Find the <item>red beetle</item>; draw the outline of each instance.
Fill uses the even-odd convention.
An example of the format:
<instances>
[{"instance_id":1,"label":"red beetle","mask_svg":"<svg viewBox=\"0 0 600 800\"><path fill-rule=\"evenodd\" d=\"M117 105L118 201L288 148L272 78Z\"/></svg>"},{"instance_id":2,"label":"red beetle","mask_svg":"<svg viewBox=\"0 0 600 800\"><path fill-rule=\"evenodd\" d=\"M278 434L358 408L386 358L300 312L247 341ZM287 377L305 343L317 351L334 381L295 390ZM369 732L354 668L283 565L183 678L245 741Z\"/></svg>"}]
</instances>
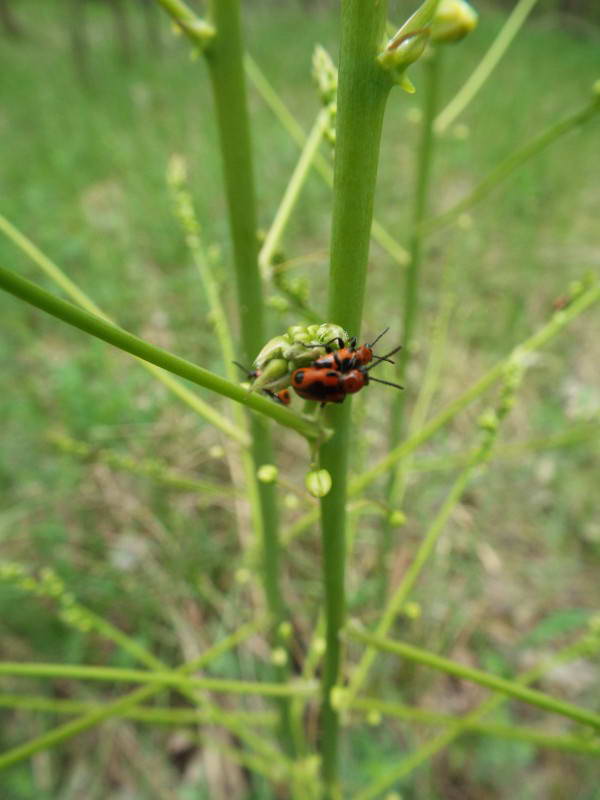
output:
<instances>
[{"instance_id":1,"label":"red beetle","mask_svg":"<svg viewBox=\"0 0 600 800\"><path fill-rule=\"evenodd\" d=\"M291 385L299 396L305 399L320 402L322 406L328 403L342 403L347 395L357 393L372 380L381 383L400 389L404 388L397 384L371 377L368 373L374 367L398 351L399 346L385 356L380 358L369 368L362 366L344 372L333 369L326 369L316 366L316 362L309 367L296 369L292 374Z\"/></svg>"},{"instance_id":2,"label":"red beetle","mask_svg":"<svg viewBox=\"0 0 600 800\"><path fill-rule=\"evenodd\" d=\"M314 361L311 366L317 369L327 369L336 370L345 373L364 366L372 361L374 357L373 347L385 334L390 329L388 327L378 335L372 343L362 345L356 348L356 336L349 341L348 346L343 346L344 344L341 339L334 339L326 344L326 349L333 342L338 342L339 349L330 352L326 355ZM380 360L388 361L387 355Z\"/></svg>"}]
</instances>

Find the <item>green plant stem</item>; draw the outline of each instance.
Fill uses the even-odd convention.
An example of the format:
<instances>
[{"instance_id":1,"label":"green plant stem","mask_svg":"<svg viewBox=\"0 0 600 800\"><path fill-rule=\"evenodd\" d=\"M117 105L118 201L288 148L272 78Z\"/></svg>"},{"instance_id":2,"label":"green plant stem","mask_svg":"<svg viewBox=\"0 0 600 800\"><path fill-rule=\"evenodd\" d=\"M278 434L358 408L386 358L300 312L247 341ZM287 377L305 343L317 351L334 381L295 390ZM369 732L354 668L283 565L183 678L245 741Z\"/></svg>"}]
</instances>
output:
<instances>
[{"instance_id":1,"label":"green plant stem","mask_svg":"<svg viewBox=\"0 0 600 800\"><path fill-rule=\"evenodd\" d=\"M273 256L280 244L282 237L309 173L310 168L329 122L331 114L329 108L322 108L319 113L302 150L301 155L289 181L259 254L259 262L263 278L268 278L271 272Z\"/></svg>"},{"instance_id":2,"label":"green plant stem","mask_svg":"<svg viewBox=\"0 0 600 800\"><path fill-rule=\"evenodd\" d=\"M378 66L376 59L384 34L388 2L373 4L364 0L345 0L342 4L339 83L328 319L358 334L362 317L369 245L382 124L387 99L391 85L389 78ZM339 722L338 713L331 704L330 692L339 680L341 656L339 633L345 618L345 557L347 466L350 429L350 401L329 413L335 429L334 437L320 449L320 466L328 470L333 480L333 488L321 501L323 572L325 590L326 648L323 665L322 731L320 745L325 797L332 798L338 794L338 744Z\"/></svg>"},{"instance_id":3,"label":"green plant stem","mask_svg":"<svg viewBox=\"0 0 600 800\"><path fill-rule=\"evenodd\" d=\"M413 337L420 303L419 291L423 244L421 225L426 213L434 149L433 122L438 103L441 63L441 48L435 48L428 59L424 61L425 77L423 117L416 170L409 247L409 262L405 271L402 301L402 339L403 348L398 355L397 375L400 385L405 383L406 369L411 354ZM392 544L394 528L386 518L383 525L379 556L380 582L380 594L384 598L387 585L387 564ZM389 440L392 447L397 445L402 434L406 392L396 392L392 398ZM386 492L386 502L391 508L395 507L400 491L401 479L400 468L390 470Z\"/></svg>"},{"instance_id":4,"label":"green plant stem","mask_svg":"<svg viewBox=\"0 0 600 800\"><path fill-rule=\"evenodd\" d=\"M222 159L230 229L233 248L240 331L245 363L251 363L265 342L264 307L258 261L257 221L253 167L243 59L243 47L239 0L208 0L209 19L216 29L216 35L205 52L213 93ZM285 616L285 605L280 585L279 570L280 555L277 489L275 484L256 481L254 490L257 494L261 513L260 530L256 532L262 546L262 573L266 601L272 617L274 631ZM250 421L252 445L251 450L255 468L275 462L270 432L262 419L253 416ZM280 705L282 735L290 753L293 746L288 703L283 701ZM287 674L287 666L274 668L278 678L283 681Z\"/></svg>"},{"instance_id":5,"label":"green plant stem","mask_svg":"<svg viewBox=\"0 0 600 800\"><path fill-rule=\"evenodd\" d=\"M90 460L104 463L113 468L150 478L159 483L174 489L185 491L197 492L201 501L213 502L220 497L224 502L230 502L231 497L240 494L240 490L230 485L220 484L194 478L169 468L167 464L153 459L136 459L127 455L123 455L106 448L96 448L86 443L59 433L51 432L48 436L49 441L64 452L85 460Z\"/></svg>"},{"instance_id":6,"label":"green plant stem","mask_svg":"<svg viewBox=\"0 0 600 800\"><path fill-rule=\"evenodd\" d=\"M494 694L455 724L431 739L405 758L393 769L377 777L370 785L353 796L353 800L371 800L395 782L403 778L457 738L468 731L471 725L477 722L484 716L495 710L507 700L507 696L502 694ZM599 643L597 637L587 633L576 642L562 649L552 657L518 676L517 681L524 686L528 685L537 680L558 664L566 663L598 649Z\"/></svg>"},{"instance_id":7,"label":"green plant stem","mask_svg":"<svg viewBox=\"0 0 600 800\"><path fill-rule=\"evenodd\" d=\"M140 687L115 701L106 703L99 709L58 727L24 744L11 749L0 755L0 770L42 751L54 747L72 737L89 729L106 720L140 704L161 692L164 687L163 683ZM173 671L176 675L185 676L202 668L258 631L262 622L254 622L246 624L217 644L211 647L195 659Z\"/></svg>"},{"instance_id":8,"label":"green plant stem","mask_svg":"<svg viewBox=\"0 0 600 800\"><path fill-rule=\"evenodd\" d=\"M261 396L249 392L240 386L202 368L163 349L150 344L136 336L47 292L40 287L13 272L0 267L0 287L10 293L69 324L140 358L212 391L236 401L298 432L310 439L315 439L319 436L314 424L309 422L285 408Z\"/></svg>"},{"instance_id":9,"label":"green plant stem","mask_svg":"<svg viewBox=\"0 0 600 800\"><path fill-rule=\"evenodd\" d=\"M468 79L454 97L435 119L435 132L441 134L454 122L476 95L497 65L538 0L519 0L502 28L481 61L471 73Z\"/></svg>"},{"instance_id":10,"label":"green plant stem","mask_svg":"<svg viewBox=\"0 0 600 800\"><path fill-rule=\"evenodd\" d=\"M307 135L283 102L255 61L246 53L244 64L247 74L255 88L293 140L302 148L306 145ZM404 247L374 218L372 222L371 234L373 238L388 255L400 266L405 266L408 262L408 254ZM333 169L324 156L317 152L311 164L328 186L333 187L334 179Z\"/></svg>"},{"instance_id":11,"label":"green plant stem","mask_svg":"<svg viewBox=\"0 0 600 800\"><path fill-rule=\"evenodd\" d=\"M0 213L0 230L39 267L57 285L78 305L108 322L112 321L72 280L29 239ZM208 404L188 390L170 375L147 361L138 359L141 366L149 372L200 416L216 427L227 436L245 446L249 445L249 438L245 432L218 413Z\"/></svg>"},{"instance_id":12,"label":"green plant stem","mask_svg":"<svg viewBox=\"0 0 600 800\"><path fill-rule=\"evenodd\" d=\"M64 679L68 678L85 680L119 682L129 682L159 684L163 686L180 687L230 693L277 697L287 697L299 694L313 694L316 686L309 684L255 682L215 678L190 678L179 675L174 671L149 671L132 669L64 664L0 662L0 675L13 675L23 677L52 677Z\"/></svg>"},{"instance_id":13,"label":"green plant stem","mask_svg":"<svg viewBox=\"0 0 600 800\"><path fill-rule=\"evenodd\" d=\"M593 441L600 435L600 423L592 422L570 427L561 432L549 437L540 437L512 444L498 445L494 452L493 460L513 459L540 451L563 448ZM444 457L421 459L414 461L411 465L411 470L419 472L426 472L459 468L467 463L472 456L474 451L470 451Z\"/></svg>"},{"instance_id":14,"label":"green plant stem","mask_svg":"<svg viewBox=\"0 0 600 800\"><path fill-rule=\"evenodd\" d=\"M171 17L176 25L180 27L193 43L203 49L206 47L215 36L215 28L197 16L194 11L181 0L155 0Z\"/></svg>"},{"instance_id":15,"label":"green plant stem","mask_svg":"<svg viewBox=\"0 0 600 800\"><path fill-rule=\"evenodd\" d=\"M591 119L600 109L600 93L593 100L581 109L560 121L553 124L526 144L499 163L468 195L447 211L424 221L421 227L422 232L427 234L438 230L453 222L462 214L486 198L499 184L505 180L524 163L547 147L562 136Z\"/></svg>"},{"instance_id":16,"label":"green plant stem","mask_svg":"<svg viewBox=\"0 0 600 800\"><path fill-rule=\"evenodd\" d=\"M564 310L554 314L550 321L538 331L515 348L509 355L502 359L451 403L419 430L410 436L376 465L350 481L348 487L348 497L358 496L369 486L388 471L390 467L398 461L405 458L430 439L459 413L501 379L508 363L513 359L516 353L529 353L544 346L584 311L600 299L600 283L594 283ZM309 511L290 527L284 540L288 544L318 520L317 512Z\"/></svg>"},{"instance_id":17,"label":"green plant stem","mask_svg":"<svg viewBox=\"0 0 600 800\"><path fill-rule=\"evenodd\" d=\"M462 679L471 681L540 708L569 718L600 731L600 715L522 685L518 682L505 679L455 662L409 644L395 641L366 632L354 625L348 625L347 632L349 637L382 651L391 653Z\"/></svg>"},{"instance_id":18,"label":"green plant stem","mask_svg":"<svg viewBox=\"0 0 600 800\"><path fill-rule=\"evenodd\" d=\"M556 734L548 734L532 728L473 720L465 725L465 732L476 733L504 739L527 742L540 747L570 751L579 753L600 755L600 741L589 741L581 737ZM348 704L350 708L357 711L374 712L404 720L436 725L447 726L465 722L464 720L450 715L412 707L401 704L388 702L369 697L360 697Z\"/></svg>"},{"instance_id":19,"label":"green plant stem","mask_svg":"<svg viewBox=\"0 0 600 800\"><path fill-rule=\"evenodd\" d=\"M14 695L0 694L0 707L43 712L55 714L86 714L102 710L102 704L72 700L60 700L48 697L33 695ZM116 715L137 721L163 725L178 725L214 723L214 718L211 711L162 707L137 707L127 709L121 714ZM223 718L231 721L234 725L238 723L261 726L272 726L275 720L274 714L268 712L222 711Z\"/></svg>"}]
</instances>

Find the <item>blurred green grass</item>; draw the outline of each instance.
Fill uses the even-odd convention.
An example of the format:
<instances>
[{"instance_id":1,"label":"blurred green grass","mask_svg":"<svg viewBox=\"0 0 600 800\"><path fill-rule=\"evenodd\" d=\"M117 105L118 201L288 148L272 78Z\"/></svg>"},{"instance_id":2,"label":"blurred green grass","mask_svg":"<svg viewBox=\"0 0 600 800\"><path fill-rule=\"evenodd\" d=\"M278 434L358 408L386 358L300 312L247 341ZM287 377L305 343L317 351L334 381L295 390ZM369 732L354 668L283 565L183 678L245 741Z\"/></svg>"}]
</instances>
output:
<instances>
[{"instance_id":1,"label":"blurred green grass","mask_svg":"<svg viewBox=\"0 0 600 800\"><path fill-rule=\"evenodd\" d=\"M0 453L0 538L3 556L37 567L51 564L81 600L173 663L235 624L249 590L234 579L240 551L227 499L198 513L195 497L58 452L46 439L51 429L141 458L158 456L183 471L226 482L237 479L236 464L211 450L221 439L126 358L2 295L0 344L2 445ZM223 371L200 285L170 207L164 176L169 155L178 151L188 159L194 197L207 241L221 247L221 281L228 286L230 256L211 101L204 69L161 17L161 46L152 46L136 23L130 64L121 62L110 17L100 5L90 4L89 83L82 82L72 59L63 6L23 0L26 38L0 47L0 209L44 250L104 309L125 326L216 371ZM591 443L494 465L467 493L438 554L415 593L424 611L420 620L399 622L397 634L509 674L529 656L528 636L542 620L559 640L600 604L597 576L600 554L597 502L598 449ZM454 269L457 296L438 408L551 314L553 299L586 270L598 268L599 121L595 119L532 161L473 213L473 227L433 238L427 252L420 343L409 383L409 400L414 399L426 358L428 326L435 312L443 264ZM599 36L564 34L550 13L542 13L524 30L478 98L439 145L434 170L433 205L446 209L507 153L562 115L586 102L592 83L600 77ZM62 757L44 757L0 775L3 798L72 798L79 781L93 778L91 796L188 797L198 783L165 753L170 735L120 721L63 747ZM529 746L468 737L403 787L404 798L502 798L514 796L505 775L521 775L522 798L546 796L594 798L600 775L597 764L579 757L532 751ZM600 410L598 316L593 310L539 358L504 436L509 442L553 433L570 423L587 419ZM319 107L309 76L312 47L318 41L335 52L337 21L334 13L258 6L247 10L248 48L307 129ZM102 641L67 628L39 601L0 584L3 657L130 664ZM408 118L420 100L397 93L392 99L385 126L376 214L401 240L405 235L418 129ZM298 152L255 93L250 94L261 226L268 226ZM353 733L346 747L346 775L359 781L397 759L399 749L419 743L422 733L394 723ZM327 248L331 195L313 174L285 240L286 255L294 256ZM393 574L398 576L447 488L450 475L434 473L412 479L405 509L409 519L394 557ZM391 323L394 336L400 328L396 266L374 245L365 328L370 334ZM392 694L408 678L411 696L464 709L475 694L418 670L383 665L372 680ZM321 592L314 576L318 549L312 534L289 553L290 599L299 626L312 623ZM357 525L357 559L350 571L352 613L374 615L373 546L379 520L366 514ZM446 53L445 99L459 87L497 32L503 17L489 9L472 39ZM361 458L375 457L385 449L385 392L373 392L356 404L364 439ZM0 741L5 748L36 734L57 719L3 711ZM473 409L426 449L431 454L465 449L472 445ZM556 690L592 705L599 684L574 667L571 682L556 683ZM284 473L301 486L305 455L288 435L282 437L280 459ZM297 271L311 280L314 307L325 307L326 257ZM2 237L1 262L48 286L24 256ZM260 671L260 661L239 655L218 667L223 675ZM134 738L129 760L111 750L111 735ZM136 765L152 759L154 780L145 784ZM118 793L111 782L110 753L120 766ZM274 330L297 321L292 314L270 321ZM512 708L511 719L529 722L532 711ZM247 797L271 797L259 780Z\"/></svg>"}]
</instances>

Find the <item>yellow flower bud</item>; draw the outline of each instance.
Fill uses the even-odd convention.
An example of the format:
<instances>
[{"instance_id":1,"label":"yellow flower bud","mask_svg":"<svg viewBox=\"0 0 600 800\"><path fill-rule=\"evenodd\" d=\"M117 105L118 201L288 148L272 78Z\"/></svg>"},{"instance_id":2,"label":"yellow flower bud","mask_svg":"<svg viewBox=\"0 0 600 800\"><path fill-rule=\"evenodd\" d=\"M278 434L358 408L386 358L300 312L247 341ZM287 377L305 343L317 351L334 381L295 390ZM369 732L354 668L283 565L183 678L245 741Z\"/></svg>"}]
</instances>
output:
<instances>
[{"instance_id":1,"label":"yellow flower bud","mask_svg":"<svg viewBox=\"0 0 600 800\"><path fill-rule=\"evenodd\" d=\"M435 43L446 43L460 41L476 27L478 20L478 13L464 0L441 0L434 17L431 29L431 41Z\"/></svg>"}]
</instances>

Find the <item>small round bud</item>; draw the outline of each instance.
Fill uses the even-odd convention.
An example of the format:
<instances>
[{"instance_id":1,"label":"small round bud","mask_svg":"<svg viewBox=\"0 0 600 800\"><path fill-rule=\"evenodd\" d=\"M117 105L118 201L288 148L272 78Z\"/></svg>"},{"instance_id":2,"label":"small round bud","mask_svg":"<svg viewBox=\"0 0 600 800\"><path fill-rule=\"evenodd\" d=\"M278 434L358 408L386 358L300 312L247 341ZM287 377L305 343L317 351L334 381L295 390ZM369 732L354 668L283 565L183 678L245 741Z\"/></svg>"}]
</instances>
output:
<instances>
[{"instance_id":1,"label":"small round bud","mask_svg":"<svg viewBox=\"0 0 600 800\"><path fill-rule=\"evenodd\" d=\"M282 621L278 627L278 635L281 639L285 641L289 640L293 632L292 624L288 621Z\"/></svg>"},{"instance_id":2,"label":"small round bud","mask_svg":"<svg viewBox=\"0 0 600 800\"><path fill-rule=\"evenodd\" d=\"M326 642L324 638L319 637L314 640L313 651L318 655L323 655L326 650Z\"/></svg>"},{"instance_id":3,"label":"small round bud","mask_svg":"<svg viewBox=\"0 0 600 800\"><path fill-rule=\"evenodd\" d=\"M259 467L257 471L257 476L258 480L264 483L273 483L277 481L278 475L278 470L276 466L271 464L264 464Z\"/></svg>"},{"instance_id":4,"label":"small round bud","mask_svg":"<svg viewBox=\"0 0 600 800\"><path fill-rule=\"evenodd\" d=\"M406 524L407 518L403 511L398 510L394 510L389 514L388 521L391 527L400 527Z\"/></svg>"},{"instance_id":5,"label":"small round bud","mask_svg":"<svg viewBox=\"0 0 600 800\"><path fill-rule=\"evenodd\" d=\"M284 666L287 662L287 654L284 648L279 647L272 649L271 656L271 662L276 666Z\"/></svg>"},{"instance_id":6,"label":"small round bud","mask_svg":"<svg viewBox=\"0 0 600 800\"><path fill-rule=\"evenodd\" d=\"M241 567L236 570L235 575L235 581L241 585L247 584L251 578L251 571L245 567Z\"/></svg>"},{"instance_id":7,"label":"small round bud","mask_svg":"<svg viewBox=\"0 0 600 800\"><path fill-rule=\"evenodd\" d=\"M436 10L431 29L431 40L435 43L447 43L459 41L467 35L477 26L478 14L465 0L441 0Z\"/></svg>"},{"instance_id":8,"label":"small round bud","mask_svg":"<svg viewBox=\"0 0 600 800\"><path fill-rule=\"evenodd\" d=\"M326 469L310 470L305 477L305 485L308 491L313 497L320 498L326 496L332 488L332 479L330 474Z\"/></svg>"},{"instance_id":9,"label":"small round bud","mask_svg":"<svg viewBox=\"0 0 600 800\"><path fill-rule=\"evenodd\" d=\"M463 123L458 123L460 124L455 125L452 131L454 138L459 141L463 141L469 138L470 134L469 126Z\"/></svg>"},{"instance_id":10,"label":"small round bud","mask_svg":"<svg viewBox=\"0 0 600 800\"><path fill-rule=\"evenodd\" d=\"M348 690L340 686L336 686L331 690L330 697L331 706L338 711L343 709L345 707L346 699L348 694Z\"/></svg>"},{"instance_id":11,"label":"small round bud","mask_svg":"<svg viewBox=\"0 0 600 800\"><path fill-rule=\"evenodd\" d=\"M290 307L289 301L285 298L279 295L272 295L267 298L266 303L268 306L274 310L282 313L288 311Z\"/></svg>"},{"instance_id":12,"label":"small round bud","mask_svg":"<svg viewBox=\"0 0 600 800\"><path fill-rule=\"evenodd\" d=\"M414 601L410 601L405 604L403 608L403 612L406 617L410 619L418 619L421 615L422 611L421 606L418 602Z\"/></svg>"},{"instance_id":13,"label":"small round bud","mask_svg":"<svg viewBox=\"0 0 600 800\"><path fill-rule=\"evenodd\" d=\"M380 724L382 719L382 716L380 712L376 710L370 710L367 714L366 718L367 724L372 726L376 726Z\"/></svg>"},{"instance_id":14,"label":"small round bud","mask_svg":"<svg viewBox=\"0 0 600 800\"><path fill-rule=\"evenodd\" d=\"M300 503L299 498L295 494L289 493L284 496L283 503L286 509L293 510L297 509Z\"/></svg>"},{"instance_id":15,"label":"small round bud","mask_svg":"<svg viewBox=\"0 0 600 800\"><path fill-rule=\"evenodd\" d=\"M492 410L488 410L481 415L478 420L478 426L485 431L494 432L498 429L498 419L496 413Z\"/></svg>"}]
</instances>

